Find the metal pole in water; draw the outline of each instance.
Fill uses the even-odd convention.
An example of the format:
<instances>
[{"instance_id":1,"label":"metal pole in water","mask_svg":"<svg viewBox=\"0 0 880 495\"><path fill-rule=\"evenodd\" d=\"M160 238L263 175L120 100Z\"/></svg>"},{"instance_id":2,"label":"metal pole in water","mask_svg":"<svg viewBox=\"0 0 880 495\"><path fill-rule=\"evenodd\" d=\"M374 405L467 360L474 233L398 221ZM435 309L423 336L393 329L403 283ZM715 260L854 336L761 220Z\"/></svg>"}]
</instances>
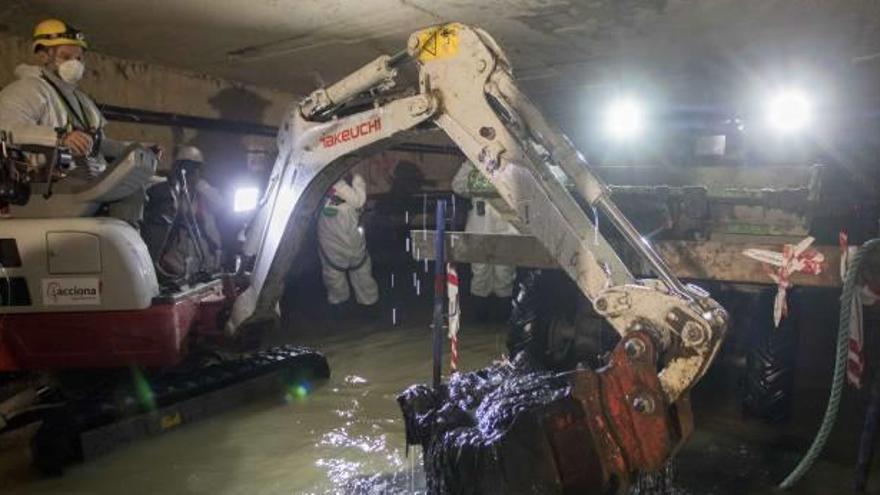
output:
<instances>
[{"instance_id":1,"label":"metal pole in water","mask_svg":"<svg viewBox=\"0 0 880 495\"><path fill-rule=\"evenodd\" d=\"M446 290L445 269L446 264L444 253L445 212L446 206L446 200L438 200L436 210L435 257L434 301L433 312L432 353L433 359L433 389L438 389L441 383L442 361L443 329Z\"/></svg>"}]
</instances>

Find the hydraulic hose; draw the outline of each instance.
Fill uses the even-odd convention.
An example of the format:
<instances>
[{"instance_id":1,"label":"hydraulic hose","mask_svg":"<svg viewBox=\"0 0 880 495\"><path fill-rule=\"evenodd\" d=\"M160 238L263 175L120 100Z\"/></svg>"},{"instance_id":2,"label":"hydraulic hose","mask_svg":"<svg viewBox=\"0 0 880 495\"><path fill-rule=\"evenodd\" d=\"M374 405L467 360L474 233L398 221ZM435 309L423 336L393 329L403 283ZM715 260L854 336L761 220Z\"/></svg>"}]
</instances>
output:
<instances>
[{"instance_id":1,"label":"hydraulic hose","mask_svg":"<svg viewBox=\"0 0 880 495\"><path fill-rule=\"evenodd\" d=\"M820 427L809 449L792 472L785 478L778 487L783 490L788 490L798 483L809 470L820 455L831 433L836 421L841 397L845 382L845 378L853 298L857 289L858 276L862 260L867 252L880 245L880 239L872 239L861 246L854 256L851 264L847 269L840 298L841 304L836 349L836 357L830 394L825 413Z\"/></svg>"}]
</instances>

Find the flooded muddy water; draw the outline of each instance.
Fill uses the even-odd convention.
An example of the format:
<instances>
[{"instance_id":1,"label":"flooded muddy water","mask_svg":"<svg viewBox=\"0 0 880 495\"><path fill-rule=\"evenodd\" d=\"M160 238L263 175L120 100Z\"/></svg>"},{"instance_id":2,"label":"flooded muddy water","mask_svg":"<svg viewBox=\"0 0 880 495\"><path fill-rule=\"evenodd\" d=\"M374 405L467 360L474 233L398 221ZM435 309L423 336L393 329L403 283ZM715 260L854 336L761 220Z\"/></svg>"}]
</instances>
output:
<instances>
[{"instance_id":1,"label":"flooded muddy water","mask_svg":"<svg viewBox=\"0 0 880 495\"><path fill-rule=\"evenodd\" d=\"M335 321L312 324L307 331L273 336L276 341L309 345L325 352L332 370L332 378L293 393L284 393L180 428L176 431L123 448L101 458L69 468L61 478L43 479L28 467L27 432L0 440L0 493L89 495L204 494L240 495L251 494L386 494L423 493L425 484L419 449L406 450L404 424L395 397L410 384L430 382L431 370L428 307L423 318L410 318L397 327L390 325L390 317L356 325ZM740 434L741 424L735 418L719 425L711 401L696 401L697 432L676 461L675 495L773 493L772 486L795 464L799 451L763 448ZM461 335L461 369L471 370L483 367L504 354L505 330L502 324L465 326ZM853 469L840 464L820 463L795 493L804 494L841 493L849 488Z\"/></svg>"},{"instance_id":2,"label":"flooded muddy water","mask_svg":"<svg viewBox=\"0 0 880 495\"><path fill-rule=\"evenodd\" d=\"M148 494L171 493L204 494L378 493L419 491L424 485L417 448L407 454L402 417L394 397L414 381L430 381L431 369L428 325L395 326L380 324L352 329L330 324L296 340L326 353L333 373L329 380L312 384L309 390L271 398L181 428L177 431L132 445L90 462L69 468L61 479L41 479L28 468L26 438L7 439L0 448L0 485L3 493L32 494ZM476 328L461 338L461 368L475 369L500 356L504 349L504 334L500 328Z\"/></svg>"}]
</instances>

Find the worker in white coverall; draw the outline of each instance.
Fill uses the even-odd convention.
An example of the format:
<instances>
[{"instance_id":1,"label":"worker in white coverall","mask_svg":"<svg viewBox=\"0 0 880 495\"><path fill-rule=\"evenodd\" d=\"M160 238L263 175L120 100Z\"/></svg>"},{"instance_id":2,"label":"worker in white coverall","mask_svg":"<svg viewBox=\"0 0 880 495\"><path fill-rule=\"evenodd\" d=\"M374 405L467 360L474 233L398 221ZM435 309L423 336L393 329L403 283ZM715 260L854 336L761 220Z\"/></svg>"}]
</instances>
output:
<instances>
[{"instance_id":1,"label":"worker in white coverall","mask_svg":"<svg viewBox=\"0 0 880 495\"><path fill-rule=\"evenodd\" d=\"M48 147L63 146L70 150L77 166L70 174L71 180L87 181L105 171L108 157L120 157L127 144L104 136L105 119L93 100L77 87L85 72L84 55L87 45L84 34L59 20L49 19L38 23L34 29L32 46L37 65L19 65L15 70L17 79L0 91L0 128L11 131L16 142ZM46 156L30 153L28 157L32 171L45 166ZM137 203L120 208L128 215L136 217L139 213L133 211L142 208L143 200L142 196Z\"/></svg>"},{"instance_id":2,"label":"worker in white coverall","mask_svg":"<svg viewBox=\"0 0 880 495\"><path fill-rule=\"evenodd\" d=\"M453 178L452 189L456 194L471 199L472 207L469 212L466 224L466 232L488 234L510 234L517 233L516 229L502 217L499 213L487 200L498 195L494 187L470 161L465 161ZM489 297L494 296L501 299L501 304L505 305L512 294L516 273L516 267L511 265L476 263L471 263L472 276L470 290L471 295L480 298L476 307L478 318L483 319L488 318Z\"/></svg>"},{"instance_id":3,"label":"worker in white coverall","mask_svg":"<svg viewBox=\"0 0 880 495\"><path fill-rule=\"evenodd\" d=\"M218 271L221 258L221 240L215 217L227 208L221 192L205 180L203 174L204 159L201 151L195 146L182 146L177 150L168 179L154 185L148 190L149 202L142 231L162 279L176 282L189 280L194 275L202 273L212 274Z\"/></svg>"},{"instance_id":4,"label":"worker in white coverall","mask_svg":"<svg viewBox=\"0 0 880 495\"><path fill-rule=\"evenodd\" d=\"M181 146L175 155L175 164L179 169L187 171L186 181L192 197L194 213L202 235L203 249L206 255L206 264L212 270L216 270L219 266L221 259L221 238L219 229L217 225L217 216L228 210L228 201L225 201L222 193L205 179L204 169L205 161L201 150L194 146Z\"/></svg>"},{"instance_id":5,"label":"worker in white coverall","mask_svg":"<svg viewBox=\"0 0 880 495\"><path fill-rule=\"evenodd\" d=\"M85 72L84 55L87 45L83 33L59 20L50 19L41 22L35 27L32 44L37 65L20 64L14 71L18 79L7 86L0 93L0 127L22 137L19 141L26 141L31 144L53 147L59 143L70 149L79 164L85 165L85 171L94 176L104 171L107 163L104 155L115 156L121 155L126 143L102 136L106 121L93 100L77 87Z\"/></svg>"},{"instance_id":6,"label":"worker in white coverall","mask_svg":"<svg viewBox=\"0 0 880 495\"><path fill-rule=\"evenodd\" d=\"M366 184L362 176L355 174L350 183L346 180L340 180L327 192L318 220L318 238L323 280L326 287L329 304L336 306L344 303L350 299L349 278L358 304L370 306L378 302L378 286L372 274L371 260L367 250L363 230L359 225L361 211L366 201Z\"/></svg>"}]
</instances>

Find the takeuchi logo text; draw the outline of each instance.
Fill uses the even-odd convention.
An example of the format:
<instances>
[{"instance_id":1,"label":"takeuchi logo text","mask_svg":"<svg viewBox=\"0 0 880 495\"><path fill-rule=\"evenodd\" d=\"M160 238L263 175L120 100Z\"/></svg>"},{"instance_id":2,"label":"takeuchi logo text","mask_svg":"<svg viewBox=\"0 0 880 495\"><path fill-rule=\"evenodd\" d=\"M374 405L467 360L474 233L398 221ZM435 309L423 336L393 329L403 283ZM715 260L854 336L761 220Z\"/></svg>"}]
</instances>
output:
<instances>
[{"instance_id":1,"label":"takeuchi logo text","mask_svg":"<svg viewBox=\"0 0 880 495\"><path fill-rule=\"evenodd\" d=\"M354 140L381 130L382 125L380 117L376 117L372 119L342 130L337 132L323 135L320 139L323 148L329 148L337 145L341 143Z\"/></svg>"},{"instance_id":2,"label":"takeuchi logo text","mask_svg":"<svg viewBox=\"0 0 880 495\"><path fill-rule=\"evenodd\" d=\"M90 287L81 287L76 285L69 287L62 287L58 282L52 282L47 285L47 293L55 302L61 297L93 297L97 296L97 289Z\"/></svg>"}]
</instances>

